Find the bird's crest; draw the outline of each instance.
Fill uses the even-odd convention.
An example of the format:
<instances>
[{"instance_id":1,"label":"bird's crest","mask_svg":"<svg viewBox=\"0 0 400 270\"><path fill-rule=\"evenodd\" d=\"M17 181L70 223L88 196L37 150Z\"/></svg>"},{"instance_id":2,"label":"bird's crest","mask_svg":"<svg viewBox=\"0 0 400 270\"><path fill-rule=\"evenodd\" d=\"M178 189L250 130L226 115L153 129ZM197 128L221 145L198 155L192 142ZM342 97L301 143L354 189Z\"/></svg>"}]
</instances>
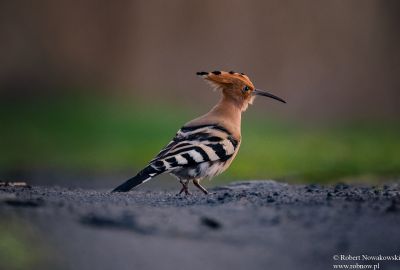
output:
<instances>
[{"instance_id":1,"label":"bird's crest","mask_svg":"<svg viewBox=\"0 0 400 270\"><path fill-rule=\"evenodd\" d=\"M198 72L196 73L197 75L202 77L212 85L215 89L221 88L246 85L251 88L254 89L254 85L253 84L250 80L248 76L243 73L240 73L232 71L227 72L225 71L219 71L207 72L201 71L203 72Z\"/></svg>"}]
</instances>

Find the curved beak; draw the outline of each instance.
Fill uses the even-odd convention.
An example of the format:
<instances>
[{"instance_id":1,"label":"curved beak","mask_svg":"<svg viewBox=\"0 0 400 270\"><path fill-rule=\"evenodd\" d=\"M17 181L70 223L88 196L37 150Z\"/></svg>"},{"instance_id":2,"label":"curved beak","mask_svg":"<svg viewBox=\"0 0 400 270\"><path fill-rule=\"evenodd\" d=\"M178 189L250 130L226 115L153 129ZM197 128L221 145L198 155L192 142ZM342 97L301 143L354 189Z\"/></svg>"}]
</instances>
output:
<instances>
[{"instance_id":1,"label":"curved beak","mask_svg":"<svg viewBox=\"0 0 400 270\"><path fill-rule=\"evenodd\" d=\"M254 91L252 93L253 95L260 96L268 97L279 101L285 103L287 102L281 98L278 97L265 91L258 89L254 89Z\"/></svg>"}]
</instances>

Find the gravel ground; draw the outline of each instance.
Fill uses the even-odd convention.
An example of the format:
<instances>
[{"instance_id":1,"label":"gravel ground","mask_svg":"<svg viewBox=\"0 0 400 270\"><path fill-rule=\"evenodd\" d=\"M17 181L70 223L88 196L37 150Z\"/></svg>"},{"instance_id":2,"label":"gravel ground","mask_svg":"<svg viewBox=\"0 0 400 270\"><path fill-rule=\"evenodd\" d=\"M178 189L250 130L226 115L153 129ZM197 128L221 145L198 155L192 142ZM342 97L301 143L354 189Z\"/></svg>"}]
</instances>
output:
<instances>
[{"instance_id":1,"label":"gravel ground","mask_svg":"<svg viewBox=\"0 0 400 270\"><path fill-rule=\"evenodd\" d=\"M205 195L192 189L193 196L177 196L175 192L138 189L124 194L112 194L107 191L35 186L28 188L0 187L0 213L3 223L22 225L26 230L31 240L29 244L41 256L34 265L46 269L216 269L335 269L334 265L357 265L352 269L367 269L360 266L379 264L379 270L400 269L400 261L378 260L366 261L341 257L334 261L334 255L358 256L367 255L400 255L400 183L392 183L375 187L340 184L331 186L307 185L292 185L270 181L248 181L211 189L211 194Z\"/></svg>"}]
</instances>

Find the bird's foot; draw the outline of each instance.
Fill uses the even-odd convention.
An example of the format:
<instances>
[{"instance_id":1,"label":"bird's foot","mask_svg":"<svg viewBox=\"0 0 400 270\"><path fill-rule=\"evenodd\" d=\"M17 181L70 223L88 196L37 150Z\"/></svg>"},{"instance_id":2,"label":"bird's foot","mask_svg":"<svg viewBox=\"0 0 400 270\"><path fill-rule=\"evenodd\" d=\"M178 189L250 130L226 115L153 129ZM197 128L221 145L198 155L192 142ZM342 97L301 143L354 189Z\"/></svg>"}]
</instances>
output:
<instances>
[{"instance_id":1,"label":"bird's foot","mask_svg":"<svg viewBox=\"0 0 400 270\"><path fill-rule=\"evenodd\" d=\"M181 192L185 192L185 195L191 195L191 194L188 189L188 186L189 182L185 182L181 181L180 182L182 185L182 187L179 193L177 194L179 195L183 193Z\"/></svg>"},{"instance_id":2,"label":"bird's foot","mask_svg":"<svg viewBox=\"0 0 400 270\"><path fill-rule=\"evenodd\" d=\"M193 184L198 188L205 194L206 194L206 195L210 193L202 186L201 186L199 182L201 182L197 179L195 179L194 181L193 179Z\"/></svg>"}]
</instances>

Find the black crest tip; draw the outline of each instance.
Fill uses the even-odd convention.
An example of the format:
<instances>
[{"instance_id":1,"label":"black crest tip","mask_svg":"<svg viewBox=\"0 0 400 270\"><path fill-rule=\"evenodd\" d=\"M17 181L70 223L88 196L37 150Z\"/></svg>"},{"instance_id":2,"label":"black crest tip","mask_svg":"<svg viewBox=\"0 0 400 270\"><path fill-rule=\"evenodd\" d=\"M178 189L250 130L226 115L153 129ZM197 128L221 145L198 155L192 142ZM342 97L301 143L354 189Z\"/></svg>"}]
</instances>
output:
<instances>
[{"instance_id":1,"label":"black crest tip","mask_svg":"<svg viewBox=\"0 0 400 270\"><path fill-rule=\"evenodd\" d=\"M210 73L202 71L200 72L196 72L196 75L201 76L207 75Z\"/></svg>"},{"instance_id":2,"label":"black crest tip","mask_svg":"<svg viewBox=\"0 0 400 270\"><path fill-rule=\"evenodd\" d=\"M221 71L213 71L212 73L215 75L220 75L221 73Z\"/></svg>"},{"instance_id":3,"label":"black crest tip","mask_svg":"<svg viewBox=\"0 0 400 270\"><path fill-rule=\"evenodd\" d=\"M229 74L234 74L236 72L232 71L229 71Z\"/></svg>"}]
</instances>

